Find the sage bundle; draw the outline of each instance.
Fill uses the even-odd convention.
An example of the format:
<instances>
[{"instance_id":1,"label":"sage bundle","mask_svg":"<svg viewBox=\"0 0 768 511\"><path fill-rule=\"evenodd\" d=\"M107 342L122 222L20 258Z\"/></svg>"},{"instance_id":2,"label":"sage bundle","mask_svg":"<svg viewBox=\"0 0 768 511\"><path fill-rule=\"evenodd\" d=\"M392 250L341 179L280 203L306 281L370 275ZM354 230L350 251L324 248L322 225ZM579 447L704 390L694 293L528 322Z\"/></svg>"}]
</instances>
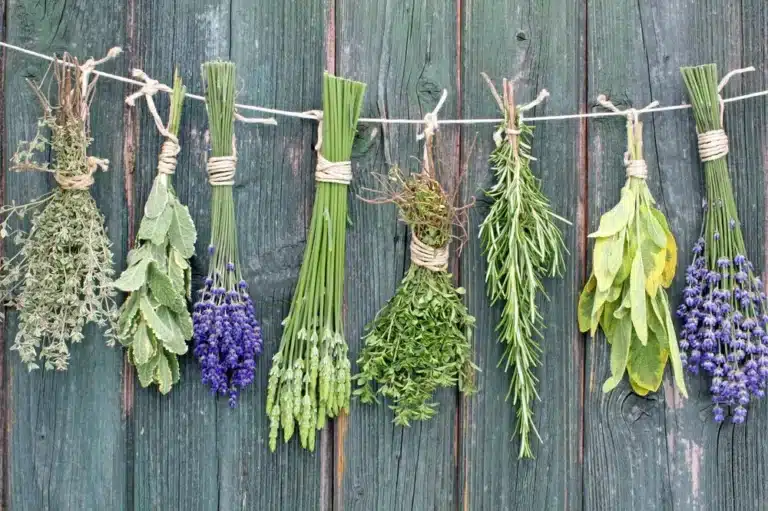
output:
<instances>
[{"instance_id":1,"label":"sage bundle","mask_svg":"<svg viewBox=\"0 0 768 511\"><path fill-rule=\"evenodd\" d=\"M201 366L202 380L214 394L228 396L230 406L236 406L239 393L254 381L256 361L262 351L261 327L255 316L255 309L240 268L233 190L237 158L235 154L234 131L235 65L230 62L206 62L202 68L210 136L210 155L207 165L208 178L212 189L211 214L211 239L208 249L209 263L208 272L193 309L193 326L194 354Z\"/></svg>"},{"instance_id":2,"label":"sage bundle","mask_svg":"<svg viewBox=\"0 0 768 511\"><path fill-rule=\"evenodd\" d=\"M743 423L747 415L747 406L755 399L764 397L768 374L768 306L763 285L753 265L748 258L727 165L728 138L723 128L723 103L720 92L732 75L745 69L729 73L719 84L716 64L681 69L692 105L698 138L699 155L704 167L706 197L701 235L693 248L693 260L686 270L686 285L678 312L684 327L681 343L683 363L691 374L705 373L709 378L714 420L722 423L729 414L733 423Z\"/></svg>"},{"instance_id":3,"label":"sage bundle","mask_svg":"<svg viewBox=\"0 0 768 511\"><path fill-rule=\"evenodd\" d=\"M462 211L455 206L455 198L449 197L436 178L433 162L433 135L436 128L428 118L425 130L425 151L422 171L406 178L396 166L387 178L381 179L382 197L372 202L396 204L401 219L411 230L410 256L411 264L393 296L365 329L364 346L357 361L361 372L355 376L356 394L364 404L378 402L378 396L385 397L394 413L394 424L408 427L413 420L428 420L437 413L438 403L434 402L434 393L438 388L458 386L460 392L468 395L475 391L473 379L475 367L472 361L472 330L475 320L461 300L464 289L454 287L451 274L447 272L450 241L454 238L453 227L461 222L459 215Z\"/></svg>"},{"instance_id":4,"label":"sage bundle","mask_svg":"<svg viewBox=\"0 0 768 511\"><path fill-rule=\"evenodd\" d=\"M144 79L148 83L140 91L128 97L126 101L131 107L139 97L144 96L159 132L165 137L157 165L157 173L145 206L135 245L128 255L128 267L114 284L116 288L129 294L119 311L118 332L121 343L126 347L129 361L136 367L139 381L143 388L155 383L162 394L166 394L179 379L179 365L177 356L187 353L187 341L192 337L193 327L187 304L191 291L191 268L189 260L193 255L197 233L187 207L180 202L174 190L172 179L177 164L176 157L180 150L178 135L182 109L186 90L177 71L174 79L168 124L164 127L151 96L159 90L157 83L139 70L134 70L134 76Z\"/></svg>"},{"instance_id":5,"label":"sage bundle","mask_svg":"<svg viewBox=\"0 0 768 511\"><path fill-rule=\"evenodd\" d=\"M348 410L350 395L350 365L343 327L344 276L348 186L352 178L350 158L365 89L365 84L325 74L323 82L323 113L318 131L316 180L317 188L305 252L289 313L283 322L284 329L279 349L272 359L267 393L266 412L270 419L269 449L276 450L279 428L283 429L283 439L286 443L292 438L297 423L302 447L313 451L316 443L316 431L324 427L326 420Z\"/></svg>"},{"instance_id":6,"label":"sage bundle","mask_svg":"<svg viewBox=\"0 0 768 511\"><path fill-rule=\"evenodd\" d=\"M489 159L495 175L495 183L486 195L491 202L490 210L480 227L480 237L487 260L486 283L492 305L500 301L503 305L497 330L500 342L504 344L504 353L499 363L511 377L507 400L511 395L517 418L515 432L520 438L519 458L533 458L531 442L533 434L540 440L534 421L533 408L534 400L538 398L536 369L540 364L541 348L539 344L544 326L538 304L538 296L545 296L542 278L560 276L564 268L565 247L562 234L556 222L571 223L553 212L549 200L541 190L541 182L531 171L531 145L533 128L522 121L523 113L543 101L548 95L545 89L534 102L521 106L514 105L513 83L504 79L501 98L487 75L483 75L505 117L494 136L496 146Z\"/></svg>"},{"instance_id":7,"label":"sage bundle","mask_svg":"<svg viewBox=\"0 0 768 511\"><path fill-rule=\"evenodd\" d=\"M1 260L0 295L7 304L19 311L19 328L12 347L30 370L39 368L40 361L46 369L67 370L71 345L83 341L83 329L88 322L104 328L108 346L115 342L116 309L113 282L113 254L102 216L89 190L98 169L106 171L109 161L86 154L91 143L89 116L97 79L92 72L96 66L118 55L121 49L114 48L101 60L88 59L83 65L67 53L52 62L52 79L55 83L56 100L49 99L43 90L44 84L31 83L44 111L38 121L38 130L33 140L19 143L19 148L12 158L12 170L51 172L58 185L55 190L27 204L3 206L0 210L3 217L0 227L0 236L6 237L13 233L13 241L18 249L14 256ZM11 226L12 219L21 220L31 214L31 227L28 232ZM38 162L36 156L49 150L53 153L51 162Z\"/></svg>"},{"instance_id":8,"label":"sage bundle","mask_svg":"<svg viewBox=\"0 0 768 511\"><path fill-rule=\"evenodd\" d=\"M601 388L607 393L619 385L626 371L632 389L637 395L644 396L659 389L667 361L671 365L676 385L681 394L687 396L677 338L670 310L670 303L665 289L671 285L676 269L677 245L664 214L657 208L646 182L648 171L643 155L642 123L638 119L637 110L627 111L627 150L624 161L627 177L619 203L601 217L598 230L588 236L595 239L592 263L592 274L581 295L578 306L578 318L580 330L594 335L599 325L610 346L610 375ZM597 100L604 106L618 112L615 106L602 96Z\"/></svg>"}]
</instances>

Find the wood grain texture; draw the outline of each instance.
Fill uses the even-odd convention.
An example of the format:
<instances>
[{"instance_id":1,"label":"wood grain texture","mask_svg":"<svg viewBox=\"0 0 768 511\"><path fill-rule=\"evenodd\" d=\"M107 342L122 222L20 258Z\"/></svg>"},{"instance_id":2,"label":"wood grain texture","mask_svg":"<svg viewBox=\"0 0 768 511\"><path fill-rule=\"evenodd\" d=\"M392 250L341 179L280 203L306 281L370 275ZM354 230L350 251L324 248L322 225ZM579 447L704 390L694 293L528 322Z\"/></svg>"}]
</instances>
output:
<instances>
[{"instance_id":1,"label":"wood grain texture","mask_svg":"<svg viewBox=\"0 0 768 511\"><path fill-rule=\"evenodd\" d=\"M10 374L11 417L10 428L10 507L15 510L96 509L121 509L125 507L125 439L120 400L122 357L119 349L107 347L97 328L88 326L85 341L73 348L70 369L66 372L39 371L27 373L15 352L6 352ZM46 53L69 51L78 57L103 56L110 47L121 44L123 37L123 6L116 2L94 10L88 1L48 3L17 0L8 2L8 41ZM113 243L114 263L118 269L124 264L126 219L124 215L121 124L124 87L116 82L100 81L92 108L91 124L94 141L89 153L111 160L109 172L98 174L92 192L105 217L109 236ZM49 63L10 53L7 57L5 96L13 100L13 107L5 111L6 144L11 147L33 136L40 108L24 78L41 79ZM56 185L51 178L37 173L7 175L5 200L28 201ZM10 315L3 335L11 341L15 336L16 313ZM125 63L119 59L104 68L123 74L127 71Z\"/></svg>"},{"instance_id":2,"label":"wood grain texture","mask_svg":"<svg viewBox=\"0 0 768 511\"><path fill-rule=\"evenodd\" d=\"M519 438L513 438L516 421L514 405L504 400L509 388L509 375L496 366L504 352L495 332L501 306L490 308L485 285L486 261L478 238L479 226L488 212L489 204L483 193L494 181L487 159L494 146L492 136L495 126L470 126L462 131L462 151L469 164L467 192L477 196L478 203L470 215L470 242L462 257L462 274L470 309L478 321L475 343L476 361L483 371L478 374L479 393L465 402L461 443L465 454L462 485L462 509L580 509L581 472L579 447L581 430L580 404L583 367L583 340L576 327L575 310L583 264L577 245L583 227L577 221L582 136L579 121L535 123L533 172L542 179L543 190L551 199L554 211L575 223L571 226L561 225L570 254L563 279L546 279L546 291L551 301L539 300L546 329L540 343L543 349L542 364L538 372L541 401L534 404L536 424L544 443L532 443L536 460L517 460ZM462 116L472 119L502 116L480 72L487 72L500 86L503 76L514 80L518 104L533 100L543 87L553 95L530 115L544 115L556 112L576 112L583 109L584 55L583 42L567 34L577 34L584 23L582 7L564 0L542 2L518 1L504 5L466 0L462 16Z\"/></svg>"},{"instance_id":3,"label":"wood grain texture","mask_svg":"<svg viewBox=\"0 0 768 511\"><path fill-rule=\"evenodd\" d=\"M456 39L456 8L452 2L396 2L377 0L349 1L341 0L336 3L336 71L341 75L368 83L363 116L420 118L435 106L444 87L450 94L439 116L453 117L457 116ZM345 454L344 465L336 464L336 509L450 509L456 505L456 455L455 434L457 404L456 391L447 389L438 393L439 414L431 420L403 429L392 424L393 415L386 405L363 405L354 399L346 427L336 430L336 448ZM361 338L363 328L394 293L407 265L407 230L397 222L395 207L369 205L351 197L347 243L346 332L353 364L362 347ZM417 170L422 149L415 139L416 126L361 125L353 153L355 179L352 185L352 195L365 194L363 189L375 187L373 173L385 173L392 164L408 170ZM442 127L440 131L438 157L449 176L458 170L457 151L458 129Z\"/></svg>"}]
</instances>

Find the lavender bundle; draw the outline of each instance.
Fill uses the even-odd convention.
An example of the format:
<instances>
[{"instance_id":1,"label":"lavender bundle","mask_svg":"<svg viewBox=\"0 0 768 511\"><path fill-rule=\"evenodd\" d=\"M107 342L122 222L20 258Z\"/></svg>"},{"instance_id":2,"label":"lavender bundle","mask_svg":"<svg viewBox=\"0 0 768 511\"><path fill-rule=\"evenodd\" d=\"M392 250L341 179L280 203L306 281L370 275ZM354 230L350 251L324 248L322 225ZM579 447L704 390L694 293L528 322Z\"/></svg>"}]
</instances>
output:
<instances>
[{"instance_id":1,"label":"lavender bundle","mask_svg":"<svg viewBox=\"0 0 768 511\"><path fill-rule=\"evenodd\" d=\"M54 191L26 204L4 206L0 211L4 217L0 226L0 237L11 235L10 219L21 219L31 212L31 229L27 233L17 229L12 239L19 250L13 257L1 260L0 297L19 311L19 329L12 347L30 370L38 368L41 360L46 369L66 370L69 365L70 345L84 340L83 329L88 322L106 328L105 334L109 345L114 344L116 316L113 281L113 256L102 216L89 190L94 181L93 175L98 169L107 170L108 161L86 154L91 143L89 124L90 107L97 78L91 73L95 66L119 54L120 48L112 48L104 59L82 63L67 54L52 64L58 103L50 102L40 85L32 84L43 109L35 138L29 142L22 142L12 160L14 171L39 171L52 173L58 185ZM36 154L50 150L54 153L50 163L36 161ZM43 135L44 130L50 130L50 138Z\"/></svg>"},{"instance_id":2,"label":"lavender bundle","mask_svg":"<svg viewBox=\"0 0 768 511\"><path fill-rule=\"evenodd\" d=\"M234 128L235 66L232 62L205 62L202 70L206 88L205 93L210 132L211 150L207 168L209 181L212 187L211 222L211 241L207 251L210 258L208 274L194 306L193 323L194 354L202 367L202 382L210 387L213 393L229 396L229 405L235 407L240 391L254 381L256 360L263 350L260 324L256 319L252 300L247 291L247 284L241 275L238 249L233 191L236 163L237 159L234 153Z\"/></svg>"},{"instance_id":3,"label":"lavender bundle","mask_svg":"<svg viewBox=\"0 0 768 511\"><path fill-rule=\"evenodd\" d=\"M279 429L283 428L283 438L286 443L292 438L297 423L302 447L314 451L316 432L324 427L326 419L335 417L348 409L350 397L350 364L343 329L344 274L348 186L352 177L350 160L357 122L361 109L365 84L325 74L323 85L323 115L320 135L316 176L317 189L306 247L297 285L288 316L283 323L284 329L279 350L273 358L269 379L266 411L270 419L270 450L276 450Z\"/></svg>"},{"instance_id":4,"label":"lavender bundle","mask_svg":"<svg viewBox=\"0 0 768 511\"><path fill-rule=\"evenodd\" d=\"M686 272L686 286L678 314L684 324L684 337L680 344L683 351L683 361L689 372L696 374L702 371L711 378L710 387L715 422L723 422L729 413L733 423L743 423L747 415L747 406L755 399L764 397L768 374L768 307L762 282L755 272L753 264L748 260L727 166L728 140L723 128L723 104L719 92L728 77L718 86L716 64L681 69L692 104L698 137L700 157L704 165L706 196L704 219L701 236L693 247L693 260Z\"/></svg>"},{"instance_id":5,"label":"lavender bundle","mask_svg":"<svg viewBox=\"0 0 768 511\"><path fill-rule=\"evenodd\" d=\"M116 288L130 294L120 309L118 332L121 343L126 347L129 361L136 366L140 384L145 387L155 383L162 394L168 393L180 377L177 356L187 353L187 340L192 337L193 330L192 321L187 306L191 285L191 268L189 260L193 255L197 233L187 207L180 202L175 193L171 179L176 167L176 156L179 152L178 135L185 90L177 70L174 81L168 126L163 126L150 92L143 89L125 100L131 106L140 96L146 96L149 109L159 130L165 137L157 167L157 173L145 207L135 246L128 254L128 267L114 284ZM133 75L145 79L151 87L152 81L142 72L136 69Z\"/></svg>"}]
</instances>

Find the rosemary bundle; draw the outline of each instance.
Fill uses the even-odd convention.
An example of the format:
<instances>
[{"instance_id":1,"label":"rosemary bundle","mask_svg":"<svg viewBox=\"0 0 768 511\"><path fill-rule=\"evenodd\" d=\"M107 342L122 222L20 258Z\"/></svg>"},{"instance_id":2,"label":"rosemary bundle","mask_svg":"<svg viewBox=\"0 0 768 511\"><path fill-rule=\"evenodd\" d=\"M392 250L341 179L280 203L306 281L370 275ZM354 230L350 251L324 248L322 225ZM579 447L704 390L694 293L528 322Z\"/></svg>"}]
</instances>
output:
<instances>
[{"instance_id":1,"label":"rosemary bundle","mask_svg":"<svg viewBox=\"0 0 768 511\"><path fill-rule=\"evenodd\" d=\"M543 322L537 303L538 295L544 295L543 276L561 276L563 269L566 250L561 232L555 221L571 223L553 212L548 198L542 193L540 180L531 171L531 143L533 128L521 121L521 113L541 101L547 94L545 90L534 103L518 108L513 103L513 83L503 80L503 98L499 96L489 79L484 75L505 117L494 136L496 147L489 158L497 181L487 193L492 206L480 227L480 236L487 261L486 282L492 305L501 301L503 307L497 328L499 339L504 345L504 353L499 363L510 376L511 380L507 399L510 395L517 414L516 435L520 436L519 458L532 458L531 438L533 434L540 440L534 422L532 405L538 397L535 369L540 363L541 348L538 341L542 336Z\"/></svg>"},{"instance_id":2,"label":"rosemary bundle","mask_svg":"<svg viewBox=\"0 0 768 511\"><path fill-rule=\"evenodd\" d=\"M715 422L723 422L729 414L733 423L743 423L747 415L747 406L755 399L764 397L768 374L768 305L762 283L753 265L748 259L727 165L728 139L723 129L723 104L719 93L731 74L719 84L716 64L681 69L690 97L698 135L700 158L704 164L706 195L704 218L701 235L693 248L693 261L686 271L686 286L678 313L684 325L683 338L680 344L683 351L683 362L690 373L697 374L702 371L709 376Z\"/></svg>"},{"instance_id":3,"label":"rosemary bundle","mask_svg":"<svg viewBox=\"0 0 768 511\"><path fill-rule=\"evenodd\" d=\"M0 296L19 311L19 329L12 347L30 370L39 368L38 361L47 369L66 370L70 356L70 344L82 342L85 323L92 323L105 328L108 345L114 344L116 316L113 282L113 256L102 216L89 190L94 181L93 175L99 168L106 170L109 161L86 155L92 140L89 129L90 105L94 95L96 79L91 72L95 66L117 55L121 49L113 48L103 60L90 59L83 64L68 54L52 63L57 102L52 104L43 91L43 84L32 84L43 109L34 140L21 143L12 161L14 171L40 171L53 173L58 186L55 190L27 204L2 206L0 212L4 217L0 226L0 235L6 237L14 231L10 224L13 218L20 220L31 213L31 229L26 234L21 228L15 229L13 240L18 249L14 256L1 260ZM50 163L36 161L36 154L50 150L54 153Z\"/></svg>"},{"instance_id":4,"label":"rosemary bundle","mask_svg":"<svg viewBox=\"0 0 768 511\"><path fill-rule=\"evenodd\" d=\"M468 395L475 391L473 379L475 366L472 362L471 334L475 321L462 301L463 288L454 288L447 264L453 224L457 222L458 210L429 169L428 157L423 171L406 179L397 167L390 171L388 183L384 180L384 198L375 202L392 202L398 207L401 218L411 230L411 264L394 295L366 328L363 349L357 362L361 372L354 377L357 387L355 393L363 403L378 402L379 395L387 399L394 414L394 424L409 427L412 420L426 420L436 415L438 403L431 401L437 388L458 386L461 393Z\"/></svg>"},{"instance_id":5,"label":"rosemary bundle","mask_svg":"<svg viewBox=\"0 0 768 511\"><path fill-rule=\"evenodd\" d=\"M185 90L177 70L174 80L168 125L163 127L150 94L146 95L150 111L155 116L158 127L165 138L159 158L156 175L146 204L134 248L128 253L128 267L115 283L115 287L130 294L119 311L118 334L121 342L127 349L129 361L136 366L141 387L157 384L160 392L166 394L179 379L179 367L177 356L187 353L187 343L193 333L192 320L185 301L190 298L191 280L191 268L189 260L193 255L197 233L187 207L181 204L175 193L171 179L176 167L176 156L179 152L178 135ZM145 94L140 92L129 97L127 102L132 105L136 98Z\"/></svg>"},{"instance_id":6,"label":"rosemary bundle","mask_svg":"<svg viewBox=\"0 0 768 511\"><path fill-rule=\"evenodd\" d=\"M288 443L298 423L301 446L314 451L317 430L323 429L326 420L348 410L350 395L350 364L343 329L344 276L348 186L351 180L350 157L365 88L365 84L336 77L325 72L323 84L323 115L318 139L317 189L305 253L288 316L283 323L284 329L279 349L273 358L269 377L266 412L270 419L270 450L276 450L278 431L282 427L284 441Z\"/></svg>"},{"instance_id":7,"label":"rosemary bundle","mask_svg":"<svg viewBox=\"0 0 768 511\"><path fill-rule=\"evenodd\" d=\"M256 360L263 350L260 324L256 319L252 300L247 291L247 284L241 276L233 195L233 188L237 158L234 153L235 85L235 65L230 62L215 61L204 64L202 70L205 86L206 109L208 114L211 148L207 167L209 182L212 187L211 218L211 240L208 248L209 270L193 311L193 324L194 354L201 366L203 383L209 386L214 394L228 395L230 406L235 407L240 391L254 381Z\"/></svg>"},{"instance_id":8,"label":"rosemary bundle","mask_svg":"<svg viewBox=\"0 0 768 511\"><path fill-rule=\"evenodd\" d=\"M632 390L642 397L660 388L667 360L671 364L676 385L682 395L687 396L677 338L665 289L671 285L676 270L677 246L664 214L654 207L655 202L646 183L647 166L643 158L642 125L634 112L628 112L627 132L628 150L625 156L627 179L621 191L621 199L616 206L601 217L598 230L588 236L595 239L592 274L581 295L578 306L579 330L593 334L601 327L611 348L610 361L611 377L604 382L603 391L607 393L617 387L627 371ZM601 96L600 103L618 112L613 105Z\"/></svg>"}]
</instances>

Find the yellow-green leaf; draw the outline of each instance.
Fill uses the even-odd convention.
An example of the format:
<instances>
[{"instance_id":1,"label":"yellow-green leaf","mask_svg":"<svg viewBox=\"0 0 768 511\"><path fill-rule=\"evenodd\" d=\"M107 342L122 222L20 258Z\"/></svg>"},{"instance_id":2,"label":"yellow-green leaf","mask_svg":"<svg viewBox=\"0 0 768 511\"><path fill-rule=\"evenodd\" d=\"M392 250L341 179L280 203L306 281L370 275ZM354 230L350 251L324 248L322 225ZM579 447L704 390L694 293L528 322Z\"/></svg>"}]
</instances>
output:
<instances>
[{"instance_id":1,"label":"yellow-green leaf","mask_svg":"<svg viewBox=\"0 0 768 511\"><path fill-rule=\"evenodd\" d=\"M645 290L645 277L642 258L639 252L637 252L634 259L630 279L630 287L629 291L630 297L630 310L632 322L635 331L640 342L645 345L648 339L646 311Z\"/></svg>"},{"instance_id":2,"label":"yellow-green leaf","mask_svg":"<svg viewBox=\"0 0 768 511\"><path fill-rule=\"evenodd\" d=\"M666 237L666 230L656 217L652 212L652 209L645 205L641 205L640 210L640 219L651 240L656 244L658 248L664 248L667 242Z\"/></svg>"},{"instance_id":3,"label":"yellow-green leaf","mask_svg":"<svg viewBox=\"0 0 768 511\"><path fill-rule=\"evenodd\" d=\"M601 291L600 289L596 290L594 300L590 322L590 332L593 337L597 329L604 305L609 294L610 290Z\"/></svg>"},{"instance_id":4,"label":"yellow-green leaf","mask_svg":"<svg viewBox=\"0 0 768 511\"><path fill-rule=\"evenodd\" d=\"M667 296L665 291L661 290L659 294L665 315L665 319L667 334L667 340L666 347L669 351L670 363L677 388L684 397L688 397L684 376L677 338L669 307Z\"/></svg>"},{"instance_id":5,"label":"yellow-green leaf","mask_svg":"<svg viewBox=\"0 0 768 511\"><path fill-rule=\"evenodd\" d=\"M142 365L147 363L155 354L155 349L150 340L145 321L140 321L133 337L133 341L131 345L134 363L137 365Z\"/></svg>"},{"instance_id":6,"label":"yellow-green leaf","mask_svg":"<svg viewBox=\"0 0 768 511\"><path fill-rule=\"evenodd\" d=\"M661 283L663 287L668 288L671 284L674 278L676 272L677 258L677 245L674 236L669 232L667 232L666 237L667 241L665 253L665 261L662 273L662 279Z\"/></svg>"},{"instance_id":7,"label":"yellow-green leaf","mask_svg":"<svg viewBox=\"0 0 768 511\"><path fill-rule=\"evenodd\" d=\"M629 318L625 317L616 324L611 337L611 355L610 359L611 375L603 384L602 391L606 393L614 389L621 381L626 369L629 353L632 334L632 324Z\"/></svg>"},{"instance_id":8,"label":"yellow-green leaf","mask_svg":"<svg viewBox=\"0 0 768 511\"><path fill-rule=\"evenodd\" d=\"M599 226L597 231L589 235L590 238L596 238L609 237L614 235L625 228L629 222L634 211L635 203L635 195L633 191L627 187L622 190L622 197L618 204L612 209L602 215Z\"/></svg>"},{"instance_id":9,"label":"yellow-green leaf","mask_svg":"<svg viewBox=\"0 0 768 511\"><path fill-rule=\"evenodd\" d=\"M595 243L593 254L593 272L597 280L597 290L609 290L622 264L622 261L626 231L623 230L615 235L608 237L598 239Z\"/></svg>"},{"instance_id":10,"label":"yellow-green leaf","mask_svg":"<svg viewBox=\"0 0 768 511\"><path fill-rule=\"evenodd\" d=\"M593 274L585 286L581 294L579 299L577 312L579 328L582 333L589 331L596 286L596 280Z\"/></svg>"},{"instance_id":11,"label":"yellow-green leaf","mask_svg":"<svg viewBox=\"0 0 768 511\"><path fill-rule=\"evenodd\" d=\"M630 375L635 381L637 385L654 392L657 391L661 384L668 354L667 350L661 348L658 338L654 335L649 336L645 345L642 345L637 337L633 337L627 364L627 369Z\"/></svg>"},{"instance_id":12,"label":"yellow-green leaf","mask_svg":"<svg viewBox=\"0 0 768 511\"><path fill-rule=\"evenodd\" d=\"M629 379L632 390L639 396L643 397L647 395L649 392L649 390L641 386L634 380L630 377Z\"/></svg>"}]
</instances>

